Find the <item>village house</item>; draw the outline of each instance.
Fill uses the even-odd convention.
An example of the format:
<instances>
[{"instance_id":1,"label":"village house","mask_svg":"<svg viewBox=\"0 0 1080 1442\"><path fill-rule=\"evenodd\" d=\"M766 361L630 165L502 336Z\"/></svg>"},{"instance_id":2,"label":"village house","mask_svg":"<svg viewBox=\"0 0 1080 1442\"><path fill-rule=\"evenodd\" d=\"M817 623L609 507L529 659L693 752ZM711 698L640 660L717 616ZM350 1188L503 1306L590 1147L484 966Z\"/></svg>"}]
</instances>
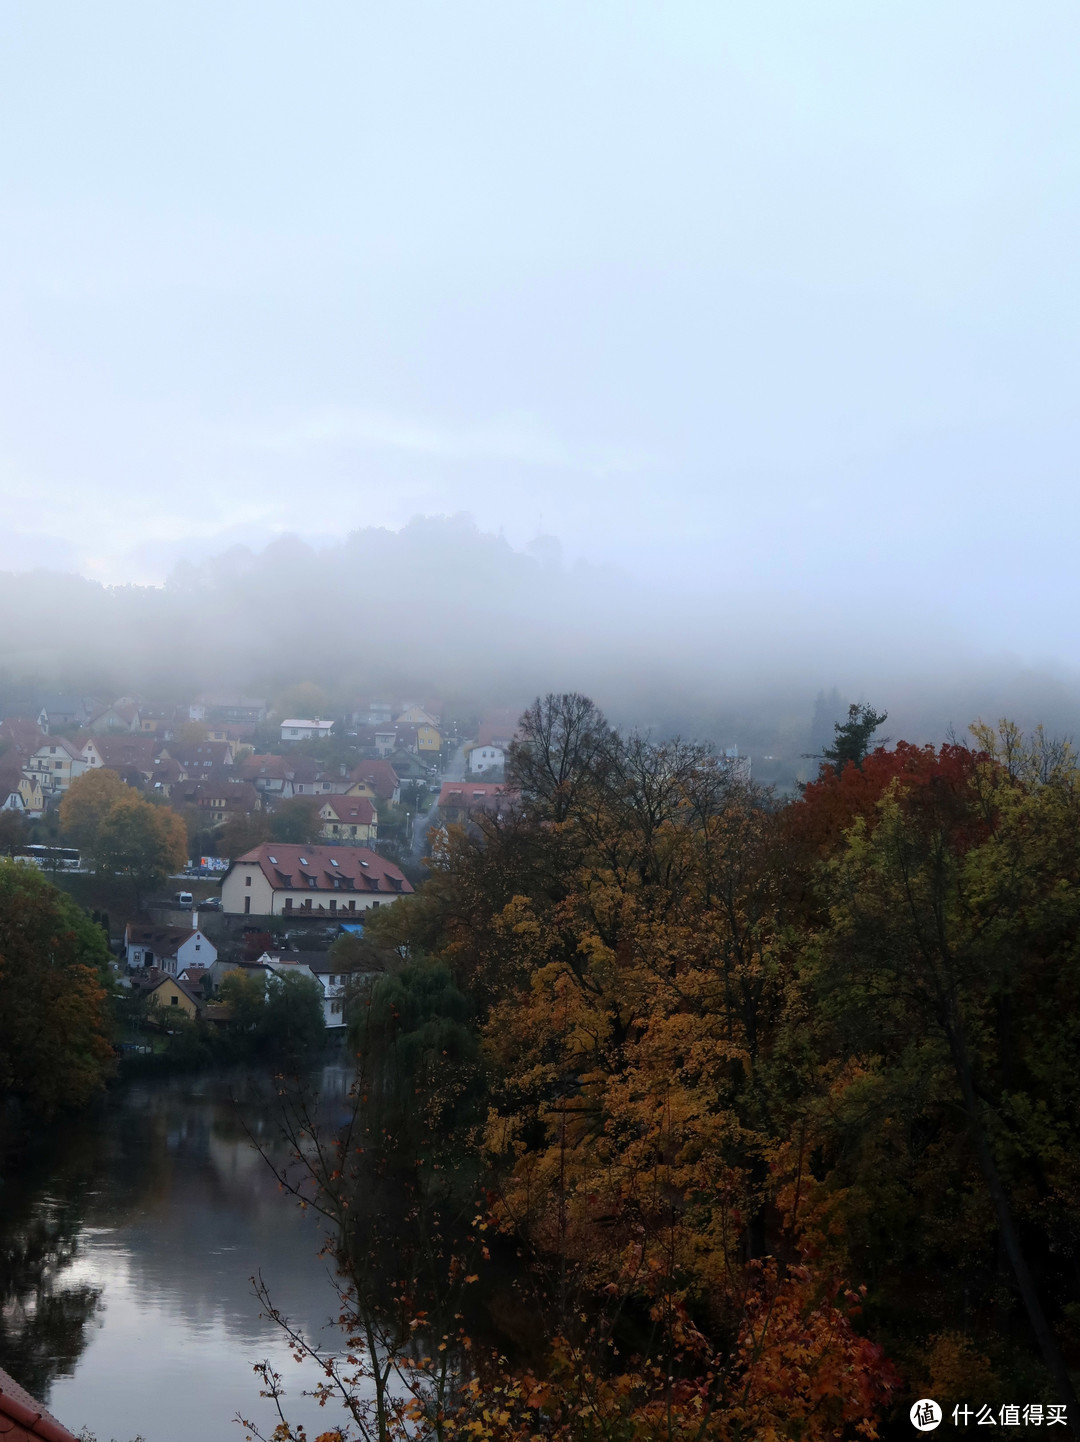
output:
<instances>
[{"instance_id":1,"label":"village house","mask_svg":"<svg viewBox=\"0 0 1080 1442\"><path fill-rule=\"evenodd\" d=\"M45 798L62 794L67 791L72 781L88 769L80 749L62 737L49 734L45 741L27 760L24 770L29 777L39 781Z\"/></svg>"},{"instance_id":2,"label":"village house","mask_svg":"<svg viewBox=\"0 0 1080 1442\"><path fill-rule=\"evenodd\" d=\"M165 1015L160 1019L164 1020L170 1010L181 1012L194 1019L202 1008L202 999L189 984L177 977L163 975L160 979L141 990L151 1007L160 1009Z\"/></svg>"},{"instance_id":3,"label":"village house","mask_svg":"<svg viewBox=\"0 0 1080 1442\"><path fill-rule=\"evenodd\" d=\"M353 846L312 846L267 842L233 861L222 885L222 912L237 915L331 916L365 911L413 892L413 888L398 867L368 848Z\"/></svg>"},{"instance_id":4,"label":"village house","mask_svg":"<svg viewBox=\"0 0 1080 1442\"><path fill-rule=\"evenodd\" d=\"M372 842L377 839L377 814L371 800L361 796L344 795L329 798L322 803L318 813L321 824L321 835L330 841Z\"/></svg>"},{"instance_id":5,"label":"village house","mask_svg":"<svg viewBox=\"0 0 1080 1442\"><path fill-rule=\"evenodd\" d=\"M264 952L257 960L278 975L299 974L309 977L318 983L323 995L324 1024L329 1029L345 1027L344 1003L350 974L341 971L331 959L329 952L303 951Z\"/></svg>"},{"instance_id":6,"label":"village house","mask_svg":"<svg viewBox=\"0 0 1080 1442\"><path fill-rule=\"evenodd\" d=\"M0 810L13 811L30 818L40 817L45 811L45 800L39 776L29 775L21 770L17 761L4 768L7 756L0 758Z\"/></svg>"},{"instance_id":7,"label":"village house","mask_svg":"<svg viewBox=\"0 0 1080 1442\"><path fill-rule=\"evenodd\" d=\"M419 725L423 724L433 727L437 727L439 723L439 718L431 714L417 703L406 703L401 713L395 719L395 724L399 726Z\"/></svg>"},{"instance_id":8,"label":"village house","mask_svg":"<svg viewBox=\"0 0 1080 1442\"><path fill-rule=\"evenodd\" d=\"M507 814L519 798L519 793L509 790L501 783L458 782L453 781L442 784L437 804L439 816L445 825L464 825L477 815L485 814L499 818Z\"/></svg>"},{"instance_id":9,"label":"village house","mask_svg":"<svg viewBox=\"0 0 1080 1442\"><path fill-rule=\"evenodd\" d=\"M375 699L365 703L359 702L349 718L353 726L382 726L391 722L393 715L393 705L388 701Z\"/></svg>"},{"instance_id":10,"label":"village house","mask_svg":"<svg viewBox=\"0 0 1080 1442\"><path fill-rule=\"evenodd\" d=\"M100 710L85 723L86 728L96 735L109 733L138 732L140 728L140 711L138 703L131 698L125 697Z\"/></svg>"},{"instance_id":11,"label":"village house","mask_svg":"<svg viewBox=\"0 0 1080 1442\"><path fill-rule=\"evenodd\" d=\"M399 725L396 730L397 747L406 749L423 757L434 758L440 752L442 745L442 736L435 726L427 723L412 725Z\"/></svg>"},{"instance_id":12,"label":"village house","mask_svg":"<svg viewBox=\"0 0 1080 1442\"><path fill-rule=\"evenodd\" d=\"M204 995L203 986L204 980L211 974L209 965L188 965L179 971L177 979L185 984L200 997Z\"/></svg>"},{"instance_id":13,"label":"village house","mask_svg":"<svg viewBox=\"0 0 1080 1442\"><path fill-rule=\"evenodd\" d=\"M169 758L177 762L189 779L204 779L214 770L231 769L234 764L234 752L230 741L207 741L190 744L171 742L160 753L162 759Z\"/></svg>"},{"instance_id":14,"label":"village house","mask_svg":"<svg viewBox=\"0 0 1080 1442\"><path fill-rule=\"evenodd\" d=\"M160 742L152 735L104 735L95 735L87 740L80 753L87 770L106 768L115 771L124 779L130 781L134 774L144 783L149 783L156 769Z\"/></svg>"},{"instance_id":15,"label":"village house","mask_svg":"<svg viewBox=\"0 0 1080 1442\"><path fill-rule=\"evenodd\" d=\"M281 721L280 738L283 743L291 743L299 741L323 739L331 735L335 722L316 719L304 719L292 718Z\"/></svg>"},{"instance_id":16,"label":"village house","mask_svg":"<svg viewBox=\"0 0 1080 1442\"><path fill-rule=\"evenodd\" d=\"M45 735L54 735L64 732L72 732L85 728L95 707L93 702L84 697L72 696L57 696L48 698L42 702L37 717L38 724Z\"/></svg>"},{"instance_id":17,"label":"village house","mask_svg":"<svg viewBox=\"0 0 1080 1442\"><path fill-rule=\"evenodd\" d=\"M218 997L224 979L232 973L239 972L249 977L254 977L262 982L264 987L269 968L262 960L256 962L223 960L218 958L203 976L202 989L204 998L208 1000L212 997Z\"/></svg>"},{"instance_id":18,"label":"village house","mask_svg":"<svg viewBox=\"0 0 1080 1442\"><path fill-rule=\"evenodd\" d=\"M124 940L126 963L129 969L156 967L172 976L178 976L186 967L194 965L211 966L217 959L217 949L198 928L196 919L196 925L192 927L160 926L153 923L134 920L128 922L125 928Z\"/></svg>"},{"instance_id":19,"label":"village house","mask_svg":"<svg viewBox=\"0 0 1080 1442\"><path fill-rule=\"evenodd\" d=\"M395 805L400 804L400 780L393 766L382 758L362 761L349 772L352 783L362 783L368 788L371 798L379 802ZM346 794L354 794L351 787Z\"/></svg>"},{"instance_id":20,"label":"village house","mask_svg":"<svg viewBox=\"0 0 1080 1442\"><path fill-rule=\"evenodd\" d=\"M171 729L173 721L173 713L165 708L156 707L152 708L142 707L139 713L139 730L141 734L153 735L163 739Z\"/></svg>"},{"instance_id":21,"label":"village house","mask_svg":"<svg viewBox=\"0 0 1080 1442\"><path fill-rule=\"evenodd\" d=\"M469 775L478 775L484 772L505 767L506 752L504 747L495 743L481 744L477 742L471 744L464 749Z\"/></svg>"},{"instance_id":22,"label":"village house","mask_svg":"<svg viewBox=\"0 0 1080 1442\"><path fill-rule=\"evenodd\" d=\"M267 703L263 699L244 697L225 697L216 695L207 697L200 707L202 714L195 719L203 720L208 717L216 723L233 724L241 724L247 726L257 726L266 719Z\"/></svg>"},{"instance_id":23,"label":"village house","mask_svg":"<svg viewBox=\"0 0 1080 1442\"><path fill-rule=\"evenodd\" d=\"M175 806L193 806L211 827L220 825L234 818L252 815L262 809L262 800L259 793L251 783L243 781L212 779L208 781L183 780L170 787L170 799Z\"/></svg>"},{"instance_id":24,"label":"village house","mask_svg":"<svg viewBox=\"0 0 1080 1442\"><path fill-rule=\"evenodd\" d=\"M321 768L309 758L296 758L271 755L250 755L239 767L240 776L250 782L261 792L271 797L284 800L296 796L320 796L346 793L353 782L343 766L336 771Z\"/></svg>"}]
</instances>

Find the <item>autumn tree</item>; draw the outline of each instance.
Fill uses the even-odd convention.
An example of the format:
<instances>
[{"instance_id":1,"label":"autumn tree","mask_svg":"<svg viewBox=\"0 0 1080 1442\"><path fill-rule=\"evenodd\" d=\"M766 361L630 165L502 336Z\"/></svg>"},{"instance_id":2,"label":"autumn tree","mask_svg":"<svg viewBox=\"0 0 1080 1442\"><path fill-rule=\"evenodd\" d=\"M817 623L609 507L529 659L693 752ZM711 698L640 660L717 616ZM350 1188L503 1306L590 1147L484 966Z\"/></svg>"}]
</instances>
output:
<instances>
[{"instance_id":1,"label":"autumn tree","mask_svg":"<svg viewBox=\"0 0 1080 1442\"><path fill-rule=\"evenodd\" d=\"M90 770L73 780L60 803L60 822L64 836L91 856L95 855L102 823L113 805L122 798L129 798L134 794L115 771L105 768Z\"/></svg>"},{"instance_id":2,"label":"autumn tree","mask_svg":"<svg viewBox=\"0 0 1080 1442\"><path fill-rule=\"evenodd\" d=\"M1080 918L1080 775L1068 749L1026 745L1013 726L977 731L978 747L907 748L891 778L867 808L867 788L844 785L848 771L804 798L804 809L846 793L858 802L818 872L819 923L803 942L798 985L788 990L787 1060L805 1059L793 1100L797 1129L817 1156L817 1178L806 1177L803 1202L820 1250L837 1252L876 1277L874 1309L912 1365L930 1375L943 1346L974 1361L988 1353L1018 1384L1026 1379L1022 1354L1002 1352L1003 1306L1022 1317L1059 1399L1074 1404L1063 1349L1080 1343L1073 1321L1074 1278L1053 1260L1080 1234L1080 1220L1063 1202L1078 1191L1080 1045L1070 1016L1077 983L1075 937ZM884 775L884 755L866 765ZM1002 1293L1001 1262L1012 1282Z\"/></svg>"},{"instance_id":3,"label":"autumn tree","mask_svg":"<svg viewBox=\"0 0 1080 1442\"><path fill-rule=\"evenodd\" d=\"M145 892L164 883L168 876L182 870L187 857L187 831L182 819L167 807L154 805L131 792L113 802L100 823L95 844L99 870L129 878L137 910Z\"/></svg>"},{"instance_id":4,"label":"autumn tree","mask_svg":"<svg viewBox=\"0 0 1080 1442\"><path fill-rule=\"evenodd\" d=\"M76 906L34 869L11 862L0 863L0 1091L46 1116L61 1108L85 1104L102 1086L114 1067L109 1039L108 949L103 933Z\"/></svg>"},{"instance_id":5,"label":"autumn tree","mask_svg":"<svg viewBox=\"0 0 1080 1442\"><path fill-rule=\"evenodd\" d=\"M209 736L209 729L204 722L189 719L178 726L175 733L175 738L178 743L184 746L194 746L206 741Z\"/></svg>"}]
</instances>

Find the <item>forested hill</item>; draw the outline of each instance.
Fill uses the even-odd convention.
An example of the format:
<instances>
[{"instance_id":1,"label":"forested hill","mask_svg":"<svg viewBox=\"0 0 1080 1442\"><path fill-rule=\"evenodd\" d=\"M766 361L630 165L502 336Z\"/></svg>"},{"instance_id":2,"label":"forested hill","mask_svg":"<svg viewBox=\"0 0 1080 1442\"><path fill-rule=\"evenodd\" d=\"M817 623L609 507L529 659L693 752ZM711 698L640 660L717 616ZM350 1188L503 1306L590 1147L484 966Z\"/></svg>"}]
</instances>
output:
<instances>
[{"instance_id":1,"label":"forested hill","mask_svg":"<svg viewBox=\"0 0 1080 1442\"><path fill-rule=\"evenodd\" d=\"M811 613L724 592L722 555L713 576L688 578L681 595L659 588L650 576L563 560L558 542L547 536L520 550L461 517L428 517L394 531L367 527L321 547L284 537L257 553L242 546L175 569L163 586L105 586L82 577L43 570L0 574L0 694L31 686L110 696L127 693L180 701L204 689L273 696L297 681L315 681L344 706L359 694L423 692L474 711L487 705L521 705L539 691L587 689L621 720L664 734L696 735L751 752L758 762L771 753L794 761L818 739L811 734L815 696L838 686L844 702L873 696L884 702L902 734L913 740L942 740L950 723L962 731L972 718L1005 715L1067 734L1080 729L1080 687L1069 675L1036 672L1014 660L970 656L953 637L914 634L900 617L855 602L834 644Z\"/></svg>"}]
</instances>

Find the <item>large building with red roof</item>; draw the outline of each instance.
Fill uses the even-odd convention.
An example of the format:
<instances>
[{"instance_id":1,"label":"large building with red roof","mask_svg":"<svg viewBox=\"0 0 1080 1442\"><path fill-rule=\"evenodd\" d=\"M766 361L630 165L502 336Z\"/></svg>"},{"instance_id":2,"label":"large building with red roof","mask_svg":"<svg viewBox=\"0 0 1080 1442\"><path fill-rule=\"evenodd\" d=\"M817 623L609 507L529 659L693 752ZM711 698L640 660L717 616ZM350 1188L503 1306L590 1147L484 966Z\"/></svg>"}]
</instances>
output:
<instances>
[{"instance_id":1,"label":"large building with red roof","mask_svg":"<svg viewBox=\"0 0 1080 1442\"><path fill-rule=\"evenodd\" d=\"M413 887L398 867L368 848L352 846L304 845L268 842L234 860L222 885L222 910L227 914L261 916L332 916L366 911L413 892Z\"/></svg>"}]
</instances>

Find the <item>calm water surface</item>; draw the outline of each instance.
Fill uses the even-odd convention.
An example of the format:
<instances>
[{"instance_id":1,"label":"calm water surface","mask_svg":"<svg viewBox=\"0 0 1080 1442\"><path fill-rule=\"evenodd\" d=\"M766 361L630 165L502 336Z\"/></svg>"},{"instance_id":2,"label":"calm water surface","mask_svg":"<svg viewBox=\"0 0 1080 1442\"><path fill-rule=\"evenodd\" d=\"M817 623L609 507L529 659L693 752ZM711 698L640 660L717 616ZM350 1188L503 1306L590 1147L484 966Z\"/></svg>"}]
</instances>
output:
<instances>
[{"instance_id":1,"label":"calm water surface","mask_svg":"<svg viewBox=\"0 0 1080 1442\"><path fill-rule=\"evenodd\" d=\"M251 1363L269 1357L283 1374L296 1401L289 1414L321 1432L340 1419L297 1395L316 1381L313 1370L293 1363L274 1324L261 1319L249 1278L260 1269L279 1307L310 1330L323 1329L334 1308L316 1220L285 1195L244 1131L244 1125L282 1156L276 1137L277 1104L264 1078L237 1073L127 1084L92 1114L49 1130L4 1164L0 1195L0 1364L32 1390L75 1432L85 1425L103 1442L143 1435L148 1442L241 1441L246 1433L231 1420L240 1411L269 1433L277 1417L262 1398ZM330 1066L317 1077L325 1119L331 1123L344 1113L350 1077L344 1068Z\"/></svg>"}]
</instances>

